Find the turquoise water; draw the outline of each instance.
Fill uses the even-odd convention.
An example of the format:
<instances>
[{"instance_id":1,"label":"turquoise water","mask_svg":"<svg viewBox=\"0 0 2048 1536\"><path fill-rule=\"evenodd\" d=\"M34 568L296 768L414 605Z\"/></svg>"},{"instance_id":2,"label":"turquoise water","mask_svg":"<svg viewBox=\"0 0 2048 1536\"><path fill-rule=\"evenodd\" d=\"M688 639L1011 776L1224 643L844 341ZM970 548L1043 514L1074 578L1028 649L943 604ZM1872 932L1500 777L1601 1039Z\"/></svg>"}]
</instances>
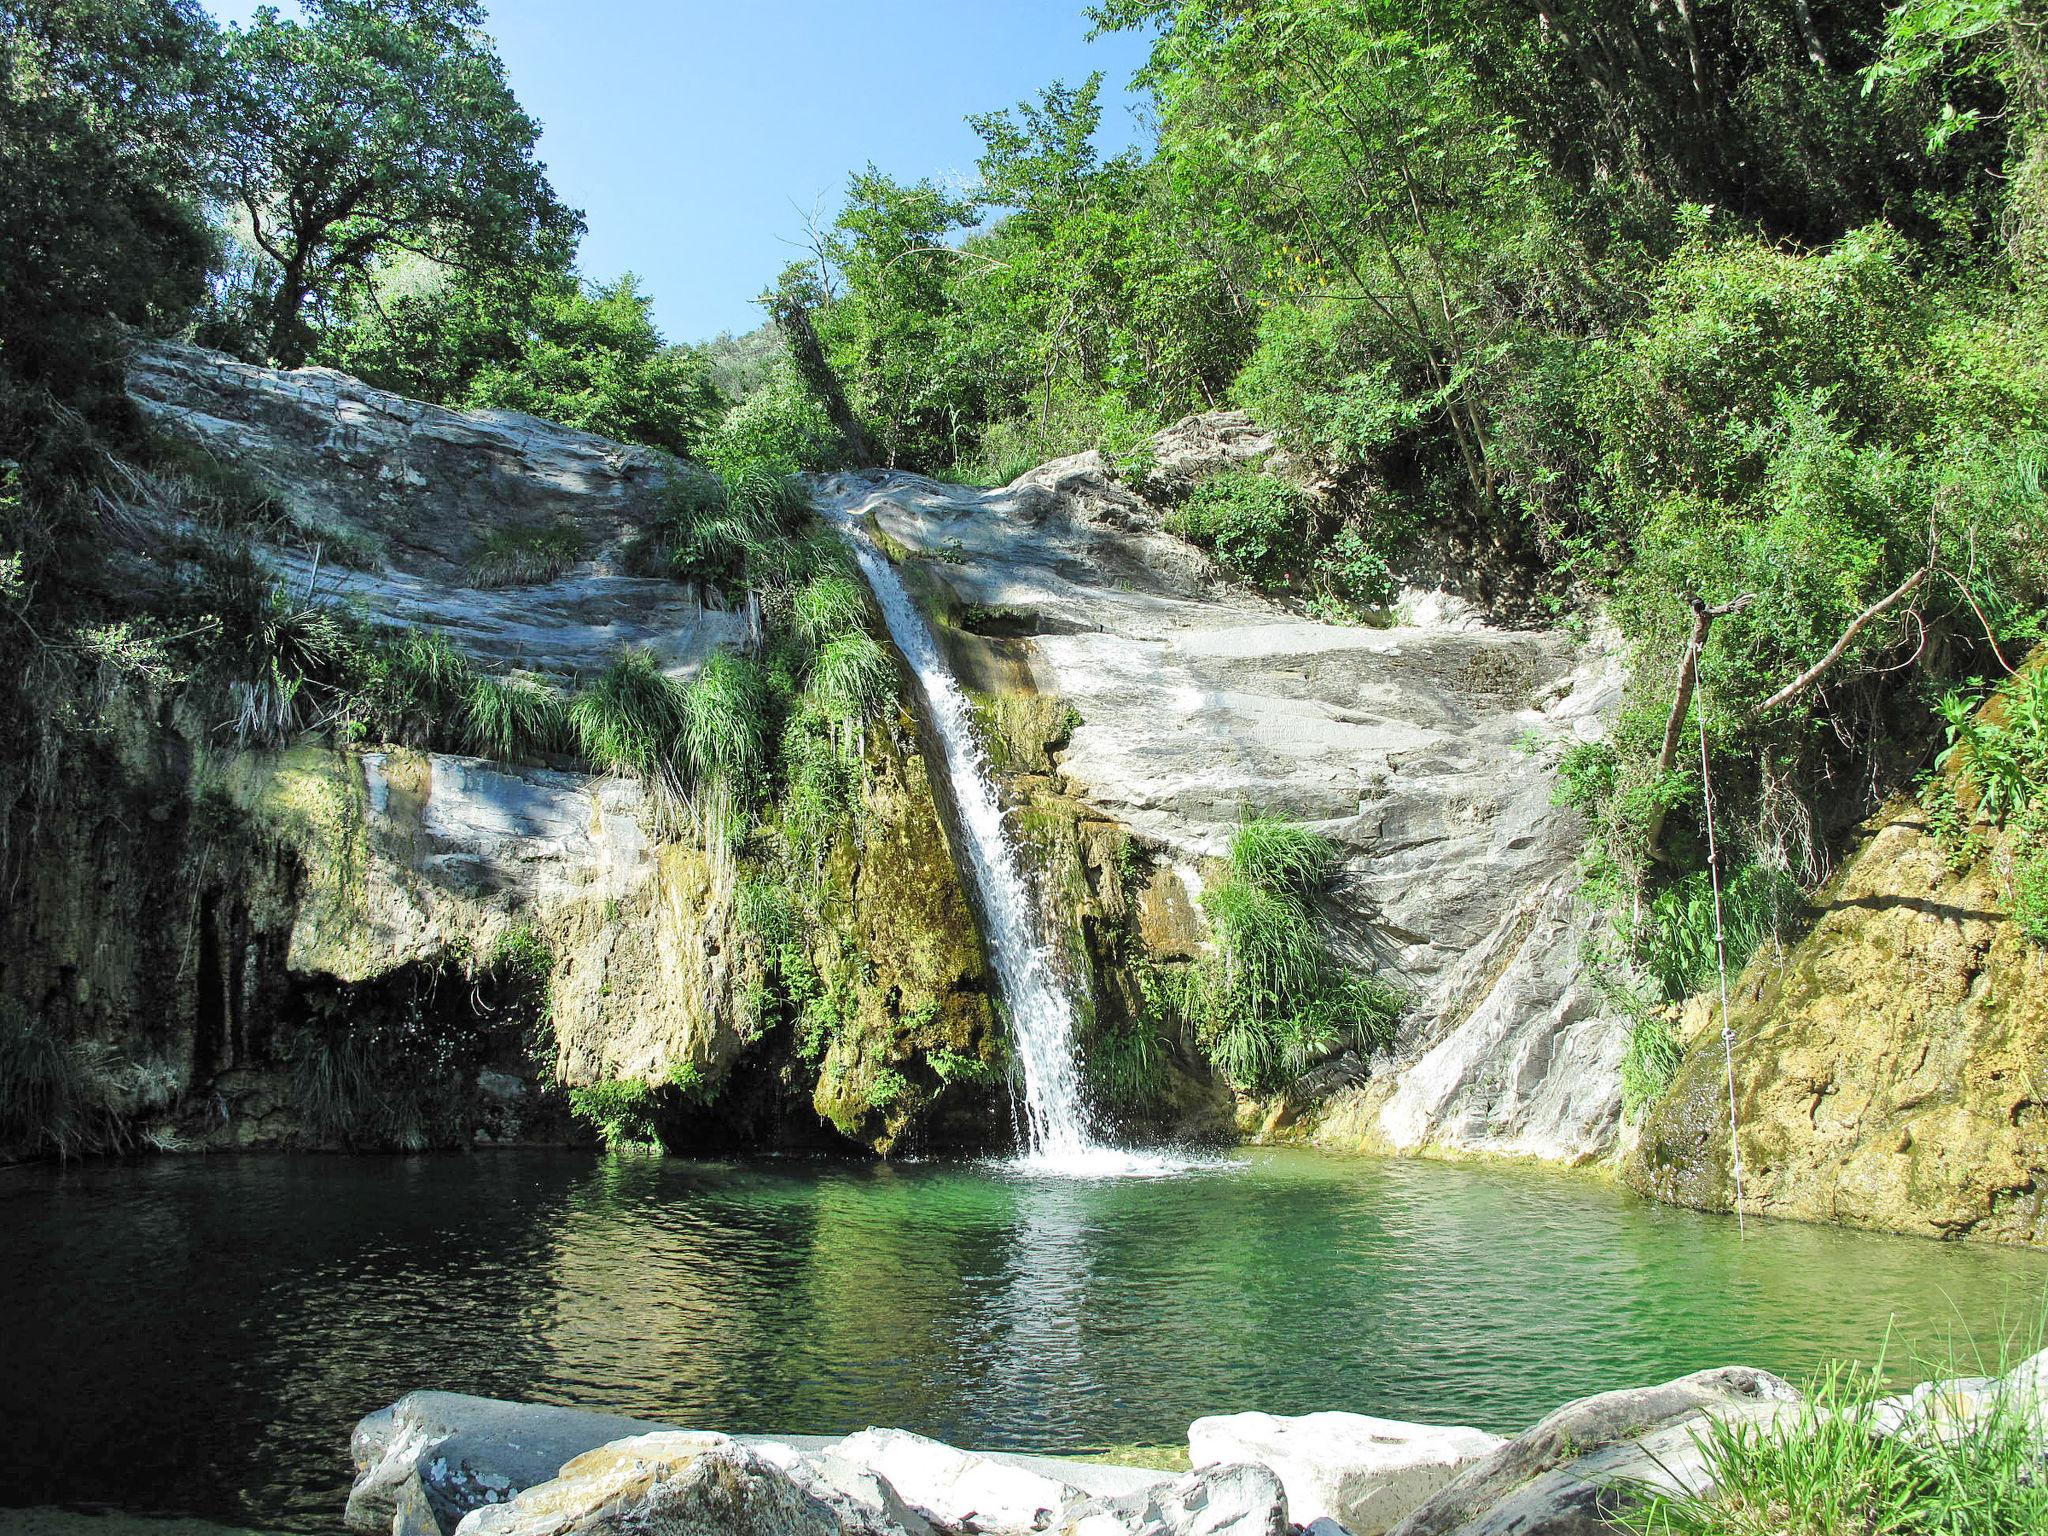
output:
<instances>
[{"instance_id":1,"label":"turquoise water","mask_svg":"<svg viewBox=\"0 0 2048 1536\"><path fill-rule=\"evenodd\" d=\"M0 1505L68 1504L199 1515L282 1529L332 1530L347 1481L346 1434L354 1418L418 1386L580 1404L732 1431L842 1431L893 1423L973 1446L1058 1449L1181 1441L1193 1416L1251 1408L1286 1413L1339 1409L1516 1431L1569 1397L1735 1361L1800 1375L1831 1355L1873 1355L1887 1333L1931 1350L1960 1328L1994 1351L2000 1326L2034 1327L2048 1280L2045 1256L1758 1222L1740 1243L1732 1221L1648 1205L1581 1176L1253 1151L1179 1178L1056 1182L971 1164L719 1163L509 1152L466 1157L189 1159L0 1174L0 1423L7 1427Z\"/></svg>"}]
</instances>

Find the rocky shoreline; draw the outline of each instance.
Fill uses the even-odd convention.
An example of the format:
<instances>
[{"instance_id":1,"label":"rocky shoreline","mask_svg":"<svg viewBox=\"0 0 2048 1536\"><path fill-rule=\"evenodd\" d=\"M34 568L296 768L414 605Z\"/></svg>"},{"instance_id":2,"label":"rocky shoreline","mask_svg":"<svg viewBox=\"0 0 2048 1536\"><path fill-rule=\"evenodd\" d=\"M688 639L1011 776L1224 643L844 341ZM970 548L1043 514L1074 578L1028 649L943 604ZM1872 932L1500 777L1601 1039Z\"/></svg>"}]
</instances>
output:
<instances>
[{"instance_id":1,"label":"rocky shoreline","mask_svg":"<svg viewBox=\"0 0 2048 1536\"><path fill-rule=\"evenodd\" d=\"M1710 1419L1765 1430L1807 1406L1799 1390L1769 1371L1727 1367L1571 1401L1513 1439L1466 1427L1407 1423L1336 1411L1288 1418L1253 1412L1197 1419L1188 1429L1189 1472L1076 1458L962 1450L900 1429L872 1428L847 1437L729 1435L580 1410L421 1390L361 1420L351 1439L355 1478L346 1509L347 1528L366 1536L697 1536L1367 1536L1598 1536L1620 1530L1618 1518L1656 1492L1709 1492L1712 1478L1698 1438ZM1881 1403L1875 1421L1887 1434L1957 1434L1997 1401L2017 1402L2039 1422L2048 1403L2048 1351L2002 1376L1931 1382Z\"/></svg>"}]
</instances>

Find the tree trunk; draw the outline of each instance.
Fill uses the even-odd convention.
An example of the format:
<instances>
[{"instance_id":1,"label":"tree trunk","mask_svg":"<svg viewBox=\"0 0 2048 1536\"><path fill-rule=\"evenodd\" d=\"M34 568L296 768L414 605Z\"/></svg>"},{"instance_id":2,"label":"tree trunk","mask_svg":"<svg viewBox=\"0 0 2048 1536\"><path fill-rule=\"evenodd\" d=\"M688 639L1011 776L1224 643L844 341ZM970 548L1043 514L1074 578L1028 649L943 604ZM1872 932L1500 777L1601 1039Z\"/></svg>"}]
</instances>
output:
<instances>
[{"instance_id":1,"label":"tree trunk","mask_svg":"<svg viewBox=\"0 0 2048 1536\"><path fill-rule=\"evenodd\" d=\"M851 409L835 372L831 368L812 323L809 308L801 299L780 290L773 295L770 305L771 314L791 349L792 360L800 378L823 405L832 424L844 442L855 467L872 468L877 462L866 435Z\"/></svg>"},{"instance_id":2,"label":"tree trunk","mask_svg":"<svg viewBox=\"0 0 2048 1536\"><path fill-rule=\"evenodd\" d=\"M1696 687L1700 660L1712 625L1716 619L1739 611L1755 599L1753 594L1744 594L1728 603L1710 607L1696 596L1688 599L1694 615L1694 626L1681 662L1674 698L1656 768L1656 778L1661 781L1674 767L1685 722ZM1645 851L1650 858L1662 861L1661 836L1666 818L1666 810L1660 807L1653 812L1645 833Z\"/></svg>"}]
</instances>

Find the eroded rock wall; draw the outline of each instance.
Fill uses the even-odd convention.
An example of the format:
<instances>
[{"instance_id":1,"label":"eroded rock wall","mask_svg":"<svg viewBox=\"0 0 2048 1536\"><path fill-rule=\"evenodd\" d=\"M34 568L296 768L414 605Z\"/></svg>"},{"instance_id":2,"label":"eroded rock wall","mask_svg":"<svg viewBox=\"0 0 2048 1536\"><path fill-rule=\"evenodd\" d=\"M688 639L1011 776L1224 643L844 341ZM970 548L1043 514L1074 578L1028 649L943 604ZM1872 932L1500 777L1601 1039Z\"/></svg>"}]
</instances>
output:
<instances>
[{"instance_id":1,"label":"eroded rock wall","mask_svg":"<svg viewBox=\"0 0 2048 1536\"><path fill-rule=\"evenodd\" d=\"M1925 1235L2027 1243L2048 1242L2048 950L2026 938L2009 916L1997 842L1958 866L1917 805L1906 802L1877 818L1864 845L1817 898L1818 920L1791 951L1759 955L1740 980L1732 1005L1734 1095L1745 1207L1749 1212ZM1734 1204L1727 1076L1714 1000L1697 998L1686 1010L1686 1054L1672 1088L1649 1115L1625 1170L1628 1183L1649 1195L1696 1208L1728 1211Z\"/></svg>"}]
</instances>

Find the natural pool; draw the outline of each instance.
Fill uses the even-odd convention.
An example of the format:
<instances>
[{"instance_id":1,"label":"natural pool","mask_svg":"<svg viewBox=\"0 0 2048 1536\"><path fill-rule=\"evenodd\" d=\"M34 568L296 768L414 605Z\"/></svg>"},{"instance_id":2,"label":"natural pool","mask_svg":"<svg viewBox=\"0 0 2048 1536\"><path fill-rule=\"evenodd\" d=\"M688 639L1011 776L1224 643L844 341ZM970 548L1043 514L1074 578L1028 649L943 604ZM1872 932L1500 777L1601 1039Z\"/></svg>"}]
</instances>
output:
<instances>
[{"instance_id":1,"label":"natural pool","mask_svg":"<svg viewBox=\"0 0 2048 1536\"><path fill-rule=\"evenodd\" d=\"M0 1173L0 1506L61 1503L207 1515L277 1529L334 1530L347 1481L346 1436L353 1419L417 1386L579 1404L733 1431L841 1431L892 1423L968 1445L1057 1449L1181 1441L1193 1416L1250 1408L1294 1414L1328 1407L1514 1431L1572 1396L1737 1361L1797 1375L1830 1355L1872 1352L1895 1316L1897 1333L1926 1348L1964 1327L1990 1348L2002 1323L2032 1329L2048 1277L2044 1256L1771 1223L1736 1224L1639 1202L1594 1180L1551 1173L1250 1151L1176 1178L1048 1181L972 1164L716 1163L523 1152L417 1158L217 1157Z\"/></svg>"}]
</instances>

